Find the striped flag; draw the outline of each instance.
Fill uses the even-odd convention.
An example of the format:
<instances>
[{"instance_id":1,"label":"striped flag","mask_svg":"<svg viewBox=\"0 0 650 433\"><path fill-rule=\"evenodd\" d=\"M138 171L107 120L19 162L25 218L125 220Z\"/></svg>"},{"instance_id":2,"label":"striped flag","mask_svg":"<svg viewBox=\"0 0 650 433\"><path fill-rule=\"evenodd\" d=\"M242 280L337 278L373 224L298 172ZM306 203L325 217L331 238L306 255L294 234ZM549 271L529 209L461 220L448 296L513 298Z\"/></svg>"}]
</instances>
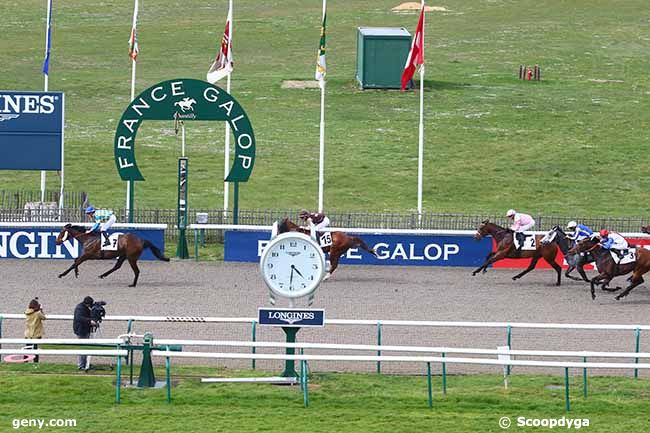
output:
<instances>
[{"instance_id":1,"label":"striped flag","mask_svg":"<svg viewBox=\"0 0 650 433\"><path fill-rule=\"evenodd\" d=\"M133 18L131 34L129 40L129 56L136 62L139 51L137 36L137 31L136 26L137 28L138 6L138 0L135 0Z\"/></svg>"},{"instance_id":2,"label":"striped flag","mask_svg":"<svg viewBox=\"0 0 650 433\"><path fill-rule=\"evenodd\" d=\"M326 55L325 51L326 41L326 0L323 0L323 10L320 42L318 52L316 70L315 74L315 78L319 83L320 86L323 87L325 83L326 69Z\"/></svg>"},{"instance_id":3,"label":"striped flag","mask_svg":"<svg viewBox=\"0 0 650 433\"><path fill-rule=\"evenodd\" d=\"M401 91L405 90L409 82L413 77L418 65L424 65L424 36L423 27L425 10L424 9L424 4L423 2L417 26L415 35L412 42L412 46L407 59L401 79Z\"/></svg>"},{"instance_id":4,"label":"striped flag","mask_svg":"<svg viewBox=\"0 0 650 433\"><path fill-rule=\"evenodd\" d=\"M210 67L206 77L208 82L213 84L225 77L233 71L233 66L232 43L231 37L232 9L230 6L229 8L227 19L222 39L220 48L211 66Z\"/></svg>"},{"instance_id":5,"label":"striped flag","mask_svg":"<svg viewBox=\"0 0 650 433\"><path fill-rule=\"evenodd\" d=\"M52 9L52 0L48 0L47 13L47 23L46 38L46 42L45 55L42 70L44 75L49 75L49 66L51 47L51 31L52 25L51 27Z\"/></svg>"}]
</instances>

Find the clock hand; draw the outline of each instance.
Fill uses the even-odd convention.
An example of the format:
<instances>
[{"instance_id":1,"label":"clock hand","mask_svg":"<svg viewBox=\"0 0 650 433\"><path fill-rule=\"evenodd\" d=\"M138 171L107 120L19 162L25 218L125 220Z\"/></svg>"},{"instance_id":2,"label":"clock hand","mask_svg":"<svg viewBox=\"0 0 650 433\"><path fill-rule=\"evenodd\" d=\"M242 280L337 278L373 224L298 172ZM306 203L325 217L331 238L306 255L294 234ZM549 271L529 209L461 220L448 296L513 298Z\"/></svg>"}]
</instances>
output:
<instances>
[{"instance_id":1,"label":"clock hand","mask_svg":"<svg viewBox=\"0 0 650 433\"><path fill-rule=\"evenodd\" d=\"M295 268L293 264L291 266L290 280L289 285L289 290L292 290L292 283L294 270Z\"/></svg>"},{"instance_id":2,"label":"clock hand","mask_svg":"<svg viewBox=\"0 0 650 433\"><path fill-rule=\"evenodd\" d=\"M292 266L292 270L296 270L295 271L300 277L304 279L304 277L298 269L293 265Z\"/></svg>"}]
</instances>

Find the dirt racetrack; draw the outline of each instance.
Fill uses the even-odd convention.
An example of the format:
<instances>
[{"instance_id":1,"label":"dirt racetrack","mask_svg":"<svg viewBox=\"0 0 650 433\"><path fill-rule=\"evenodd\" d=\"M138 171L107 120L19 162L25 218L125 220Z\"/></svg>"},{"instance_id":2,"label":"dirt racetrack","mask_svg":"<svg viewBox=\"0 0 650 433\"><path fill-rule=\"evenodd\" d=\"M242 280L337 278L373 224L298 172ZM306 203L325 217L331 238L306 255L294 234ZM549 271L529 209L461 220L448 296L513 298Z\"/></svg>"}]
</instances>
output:
<instances>
[{"instance_id":1,"label":"dirt racetrack","mask_svg":"<svg viewBox=\"0 0 650 433\"><path fill-rule=\"evenodd\" d=\"M313 308L325 308L327 319L478 321L623 324L649 324L650 285L645 284L637 288L623 301L615 301L612 293L598 292L596 302L590 299L588 284L564 280L560 288L553 285L554 271L536 270L516 282L511 280L516 270L491 269L485 274L472 277L469 268L369 266L343 266L318 290ZM46 314L72 314L75 305L88 295L107 302L107 315L243 317L255 318L259 306L268 306L267 290L259 274L257 264L183 261L161 262L140 262L141 272L139 286L135 289L127 287L133 276L128 264L105 280L96 278L113 264L108 261L83 263L78 280L71 274L61 279L56 276L70 265L69 261L45 260L1 260L0 265L0 313L22 313L32 297L38 296ZM515 329L512 336L512 348L521 349L634 351L634 331L590 331ZM382 344L492 348L506 343L506 331L502 329L470 328L423 328L382 326ZM136 322L135 331L151 330L157 338L221 339L251 340L251 324L166 323ZM304 329L298 335L298 341L341 343L376 344L377 332L375 326L352 326L336 325L321 329ZM312 369L375 371L375 364L312 363ZM72 337L71 322L57 320L46 323L46 337ZM3 320L2 337L22 337L23 320ZM105 321L102 325L102 337L112 337L126 332L126 323ZM284 337L279 329L257 327L258 341L282 341ZM381 369L386 372L413 371L422 372L424 367L384 364ZM449 366L450 373L477 371L481 367ZM246 368L250 361L214 362L229 367ZM650 337L641 337L641 351L650 350ZM258 362L258 367L276 369L277 363ZM619 277L613 283L624 284L624 278Z\"/></svg>"}]
</instances>

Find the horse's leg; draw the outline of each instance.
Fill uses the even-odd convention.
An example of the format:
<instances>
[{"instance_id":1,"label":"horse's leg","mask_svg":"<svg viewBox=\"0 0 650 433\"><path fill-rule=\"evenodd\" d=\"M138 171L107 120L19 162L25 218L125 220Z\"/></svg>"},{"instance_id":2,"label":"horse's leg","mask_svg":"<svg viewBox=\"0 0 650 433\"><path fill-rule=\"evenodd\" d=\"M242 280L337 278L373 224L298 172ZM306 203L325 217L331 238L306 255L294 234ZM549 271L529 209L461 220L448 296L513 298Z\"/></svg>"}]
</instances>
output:
<instances>
[{"instance_id":1,"label":"horse's leg","mask_svg":"<svg viewBox=\"0 0 650 433\"><path fill-rule=\"evenodd\" d=\"M641 274L636 271L635 271L632 278L632 282L622 293L615 297L615 300L619 300L624 297L628 295L631 291L632 289L641 284L645 281L644 280Z\"/></svg>"},{"instance_id":2,"label":"horse's leg","mask_svg":"<svg viewBox=\"0 0 650 433\"><path fill-rule=\"evenodd\" d=\"M75 271L75 277L78 277L79 274L78 267L80 264L87 260L87 256L83 256L76 258L73 263L67 270L57 276L61 278L66 275L72 270L74 269Z\"/></svg>"},{"instance_id":3,"label":"horse's leg","mask_svg":"<svg viewBox=\"0 0 650 433\"><path fill-rule=\"evenodd\" d=\"M588 282L590 281L588 277L587 276L582 263L580 263L576 268L584 281Z\"/></svg>"},{"instance_id":4,"label":"horse's leg","mask_svg":"<svg viewBox=\"0 0 650 433\"><path fill-rule=\"evenodd\" d=\"M324 278L324 280L326 280L330 278L334 271L338 266L338 262L341 254L338 250L335 250L331 249L329 255L330 263L330 267Z\"/></svg>"},{"instance_id":5,"label":"horse's leg","mask_svg":"<svg viewBox=\"0 0 650 433\"><path fill-rule=\"evenodd\" d=\"M135 287L137 284L138 279L140 271L137 265L137 258L135 258L129 257L128 260L131 267L135 275L133 282L129 287Z\"/></svg>"},{"instance_id":6,"label":"horse's leg","mask_svg":"<svg viewBox=\"0 0 650 433\"><path fill-rule=\"evenodd\" d=\"M489 261L495 256L495 252L490 252L486 257L483 264L478 268L474 271L472 273L473 276L482 271L485 272L487 268L491 262Z\"/></svg>"},{"instance_id":7,"label":"horse's leg","mask_svg":"<svg viewBox=\"0 0 650 433\"><path fill-rule=\"evenodd\" d=\"M530 264L527 269L526 269L520 273L512 277L513 280L516 280L520 278L524 275L533 270L535 267L541 256L534 256L532 259Z\"/></svg>"},{"instance_id":8,"label":"horse's leg","mask_svg":"<svg viewBox=\"0 0 650 433\"><path fill-rule=\"evenodd\" d=\"M100 275L99 278L103 279L104 278L120 268L125 260L126 260L126 256L120 256L117 260L117 261L114 267L108 271Z\"/></svg>"},{"instance_id":9,"label":"horse's leg","mask_svg":"<svg viewBox=\"0 0 650 433\"><path fill-rule=\"evenodd\" d=\"M569 266L565 272L565 277L576 281L580 281L580 278L570 275L571 272L576 269L576 266L572 265L569 265Z\"/></svg>"}]
</instances>

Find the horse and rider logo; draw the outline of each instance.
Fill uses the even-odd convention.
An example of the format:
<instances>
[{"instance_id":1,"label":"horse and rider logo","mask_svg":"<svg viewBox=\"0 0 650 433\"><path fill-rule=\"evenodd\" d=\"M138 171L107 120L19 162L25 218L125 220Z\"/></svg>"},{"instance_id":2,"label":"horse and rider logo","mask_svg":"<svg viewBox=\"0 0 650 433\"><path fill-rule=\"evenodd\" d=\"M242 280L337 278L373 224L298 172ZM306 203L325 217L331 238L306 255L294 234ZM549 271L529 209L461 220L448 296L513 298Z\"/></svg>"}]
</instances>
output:
<instances>
[{"instance_id":1,"label":"horse and rider logo","mask_svg":"<svg viewBox=\"0 0 650 433\"><path fill-rule=\"evenodd\" d=\"M528 250L536 250L537 246L535 236L533 233L524 233L524 239L521 245L517 236L514 236L515 249Z\"/></svg>"},{"instance_id":2,"label":"horse and rider logo","mask_svg":"<svg viewBox=\"0 0 650 433\"><path fill-rule=\"evenodd\" d=\"M185 97L187 98L184 98L180 101L174 103L174 106L176 106L180 107L181 111L184 113L188 111L194 111L193 105L197 102L195 99L189 97Z\"/></svg>"}]
</instances>

